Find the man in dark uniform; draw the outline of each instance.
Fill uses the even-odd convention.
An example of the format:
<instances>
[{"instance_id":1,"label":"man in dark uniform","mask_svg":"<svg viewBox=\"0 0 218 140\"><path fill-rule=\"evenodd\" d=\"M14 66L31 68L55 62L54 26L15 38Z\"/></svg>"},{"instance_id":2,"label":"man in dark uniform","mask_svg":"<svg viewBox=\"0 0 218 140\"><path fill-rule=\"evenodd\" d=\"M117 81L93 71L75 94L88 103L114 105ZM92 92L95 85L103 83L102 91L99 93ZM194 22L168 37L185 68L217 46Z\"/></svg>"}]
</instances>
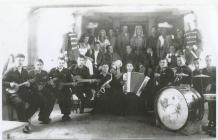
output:
<instances>
[{"instance_id":1,"label":"man in dark uniform","mask_svg":"<svg viewBox=\"0 0 218 140\"><path fill-rule=\"evenodd\" d=\"M159 62L159 66L156 70L154 74L155 79L156 79L155 83L157 88L157 91L164 87L172 84L174 79L174 74L172 70L167 66L167 60L165 59L161 59Z\"/></svg>"},{"instance_id":2,"label":"man in dark uniform","mask_svg":"<svg viewBox=\"0 0 218 140\"><path fill-rule=\"evenodd\" d=\"M78 77L84 79L89 79L90 77L89 70L85 65L85 57L81 55L80 55L78 59L78 64L72 65L70 68L70 72L73 79L73 80L77 80L75 79L74 78ZM80 113L83 113L84 111L84 105L87 98L88 100L92 98L91 90L90 89L90 85L89 87L88 83L77 83L73 88L73 92L76 93L77 97L81 100ZM86 98L85 96L84 94L86 94Z\"/></svg>"},{"instance_id":3,"label":"man in dark uniform","mask_svg":"<svg viewBox=\"0 0 218 140\"><path fill-rule=\"evenodd\" d=\"M32 107L32 105L30 101L30 97L31 97L29 90L30 84L28 73L26 69L24 69L23 64L24 66L25 56L22 54L18 54L15 58L15 62L16 66L8 71L4 76L2 82L3 80L3 87L6 88L6 96L10 104L15 108L18 118L19 121L24 122L28 122L28 119L34 114L28 115L26 114L30 114L30 111ZM23 132L27 133L30 132L30 126L28 125L27 124L23 130ZM12 93L10 92L10 88L18 88L18 91L14 93ZM23 86L19 86L22 82Z\"/></svg>"},{"instance_id":4,"label":"man in dark uniform","mask_svg":"<svg viewBox=\"0 0 218 140\"><path fill-rule=\"evenodd\" d=\"M202 69L202 73L206 75L210 76L206 81L204 84L206 86L205 91L206 93L209 92L213 94L216 94L216 67L211 65L212 60L211 55L207 55L205 59L206 63L206 68ZM216 100L214 101L209 101L208 103L208 107L209 111L208 114L208 118L209 122L207 126L203 126L203 130L207 132L208 133L212 136L216 136Z\"/></svg>"},{"instance_id":5,"label":"man in dark uniform","mask_svg":"<svg viewBox=\"0 0 218 140\"><path fill-rule=\"evenodd\" d=\"M70 115L71 111L71 96L72 94L70 89L69 86L66 86L60 87L61 82L62 83L66 83L71 82L71 78L70 71L66 68L64 66L65 62L64 58L60 57L59 59L58 57L58 66L55 68L51 69L50 74L49 72L49 77L51 78L55 78L59 79L55 82L55 85L52 81L51 84L54 88L54 90L52 91L56 92L56 94L58 101L61 112L63 114L62 119L62 121L67 121L71 119L69 115Z\"/></svg>"},{"instance_id":6,"label":"man in dark uniform","mask_svg":"<svg viewBox=\"0 0 218 140\"><path fill-rule=\"evenodd\" d=\"M54 98L53 92L50 91L50 88L48 84L49 77L47 72L43 70L42 71L44 63L43 62L41 59L37 59L35 62L35 69L30 71L29 72L29 76L30 78L34 78L36 79L35 81L31 83L31 90L34 96L35 97L33 101L36 105L35 108L36 106L35 110L32 111L35 112L36 112L38 108L40 108L39 117L39 119L38 120L45 124L49 123L50 121L49 117L54 106L55 100L55 96Z\"/></svg>"},{"instance_id":7,"label":"man in dark uniform","mask_svg":"<svg viewBox=\"0 0 218 140\"><path fill-rule=\"evenodd\" d=\"M128 26L124 25L122 28L122 33L118 36L117 41L117 45L118 53L122 58L123 56L125 51L125 47L130 44L130 35L128 30Z\"/></svg>"},{"instance_id":8,"label":"man in dark uniform","mask_svg":"<svg viewBox=\"0 0 218 140\"><path fill-rule=\"evenodd\" d=\"M123 66L124 71L123 69L124 72L126 69L126 67L124 67L128 64L127 63L131 61L133 66L134 66L134 68L138 70L137 67L138 69L138 65L139 61L138 63L138 57L135 53L134 51L133 53L133 49L132 46L128 45L124 48L126 49L124 54L122 58Z\"/></svg>"},{"instance_id":9,"label":"man in dark uniform","mask_svg":"<svg viewBox=\"0 0 218 140\"><path fill-rule=\"evenodd\" d=\"M100 79L99 85L98 85L95 98L94 99L94 108L92 112L93 113L107 113L109 109L109 105L112 103L109 102L109 98L108 94L110 86L109 83L111 80L111 74L109 74L109 65L105 63L103 63L103 65L101 67L101 71L97 78ZM104 93L102 93L102 89L105 90ZM109 84L104 84L107 83Z\"/></svg>"},{"instance_id":10,"label":"man in dark uniform","mask_svg":"<svg viewBox=\"0 0 218 140\"><path fill-rule=\"evenodd\" d=\"M186 61L184 57L180 55L181 56L177 56L177 66L176 75L175 84L178 85L187 85L191 86L191 80L192 72L190 68L186 65ZM181 76L181 74L186 74L183 76Z\"/></svg>"},{"instance_id":11,"label":"man in dark uniform","mask_svg":"<svg viewBox=\"0 0 218 140\"><path fill-rule=\"evenodd\" d=\"M195 58L197 59L194 59L193 63L194 63L195 68L193 72L192 71L193 76L192 80L193 88L198 91L202 96L203 94L203 80L205 80L201 77L198 78L197 76L197 78L195 77L194 76L202 74L202 71L199 67L200 63L200 59L199 58Z\"/></svg>"},{"instance_id":12,"label":"man in dark uniform","mask_svg":"<svg viewBox=\"0 0 218 140\"><path fill-rule=\"evenodd\" d=\"M154 77L155 78L151 77L152 79L148 84L147 90L146 91L147 93L145 98L147 99L148 109L153 109L154 102L159 90L162 89L162 88L172 84L174 79L174 74L172 70L167 66L167 60L163 58L159 61L159 66L157 66L156 70L155 68Z\"/></svg>"},{"instance_id":13,"label":"man in dark uniform","mask_svg":"<svg viewBox=\"0 0 218 140\"><path fill-rule=\"evenodd\" d=\"M151 76L154 71L156 62L155 63L156 59L154 55L153 50L151 48L147 48L146 53L141 53L139 56L139 64L140 62L139 68L139 72L141 72L145 73L145 75Z\"/></svg>"},{"instance_id":14,"label":"man in dark uniform","mask_svg":"<svg viewBox=\"0 0 218 140\"><path fill-rule=\"evenodd\" d=\"M205 78L203 77L194 77L203 73L202 72L202 71L199 66L200 64L200 58L195 58L193 61L195 68L193 72L192 73L193 76L192 81L192 85L195 90L203 96L204 91L203 88L203 80L205 80ZM204 112L204 104L201 102L199 102L200 109L199 112ZM198 113L201 115L196 116L200 121L203 117L204 113Z\"/></svg>"},{"instance_id":15,"label":"man in dark uniform","mask_svg":"<svg viewBox=\"0 0 218 140\"><path fill-rule=\"evenodd\" d=\"M156 47L158 39L157 35L157 31L155 26L152 26L151 31L151 36L149 36L147 41L146 44L147 48L151 48L153 51L155 57L157 57Z\"/></svg>"}]
</instances>

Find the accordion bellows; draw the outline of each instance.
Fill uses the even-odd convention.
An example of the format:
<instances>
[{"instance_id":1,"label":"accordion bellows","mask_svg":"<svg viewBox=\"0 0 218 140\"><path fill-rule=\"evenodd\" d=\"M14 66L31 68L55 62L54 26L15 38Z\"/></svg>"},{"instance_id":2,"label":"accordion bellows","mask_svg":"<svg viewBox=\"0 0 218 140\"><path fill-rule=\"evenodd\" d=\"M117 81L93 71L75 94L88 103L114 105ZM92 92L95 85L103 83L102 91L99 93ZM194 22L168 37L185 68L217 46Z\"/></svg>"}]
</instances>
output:
<instances>
[{"instance_id":1,"label":"accordion bellows","mask_svg":"<svg viewBox=\"0 0 218 140\"><path fill-rule=\"evenodd\" d=\"M137 96L140 96L140 93L141 89L145 87L150 78L149 77L144 75L143 73L135 72L127 72L127 92L131 92L136 93Z\"/></svg>"}]
</instances>

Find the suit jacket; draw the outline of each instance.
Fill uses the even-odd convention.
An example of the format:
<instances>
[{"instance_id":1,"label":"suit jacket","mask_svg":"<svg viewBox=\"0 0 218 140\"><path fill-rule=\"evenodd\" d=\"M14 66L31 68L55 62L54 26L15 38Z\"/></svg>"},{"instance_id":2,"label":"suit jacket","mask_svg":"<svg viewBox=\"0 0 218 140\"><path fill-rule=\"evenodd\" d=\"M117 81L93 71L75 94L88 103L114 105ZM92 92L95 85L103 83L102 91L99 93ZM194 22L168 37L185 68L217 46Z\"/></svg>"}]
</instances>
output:
<instances>
[{"instance_id":1,"label":"suit jacket","mask_svg":"<svg viewBox=\"0 0 218 140\"><path fill-rule=\"evenodd\" d=\"M118 36L117 41L117 46L118 52L120 56L124 56L123 55L126 49L126 47L125 49L126 45L130 45L130 36L128 33L126 36L122 33Z\"/></svg>"},{"instance_id":2,"label":"suit jacket","mask_svg":"<svg viewBox=\"0 0 218 140\"><path fill-rule=\"evenodd\" d=\"M136 54L132 52L133 53L127 54L125 53L122 59L123 63L123 67L126 67L126 65L128 62L132 62L133 65L135 69L137 68L139 63L138 60L139 60L137 55Z\"/></svg>"},{"instance_id":3,"label":"suit jacket","mask_svg":"<svg viewBox=\"0 0 218 140\"><path fill-rule=\"evenodd\" d=\"M143 65L144 67L148 68L155 69L156 59L154 55L152 57L150 54L146 53L144 54L140 54L139 59L139 63Z\"/></svg>"},{"instance_id":4,"label":"suit jacket","mask_svg":"<svg viewBox=\"0 0 218 140\"><path fill-rule=\"evenodd\" d=\"M156 70L156 72L160 74L160 77L157 78L157 80L159 84L159 88L164 88L162 87L168 86L169 83L171 82L171 84L174 80L174 72L172 71L173 70L167 67L166 69L162 70L161 70L159 66L158 66Z\"/></svg>"},{"instance_id":5,"label":"suit jacket","mask_svg":"<svg viewBox=\"0 0 218 140\"><path fill-rule=\"evenodd\" d=\"M41 85L45 88L47 85L47 83L49 79L48 73L47 72L43 70L39 73L38 74L35 70L31 70L30 72L29 70L29 77L32 78L36 78L36 79L35 81L31 83L31 89L33 92L37 92L38 90L38 86Z\"/></svg>"},{"instance_id":6,"label":"suit jacket","mask_svg":"<svg viewBox=\"0 0 218 140\"><path fill-rule=\"evenodd\" d=\"M10 82L14 82L18 84L22 83L28 80L29 80L29 78L28 71L25 69L23 67L20 74L17 68L11 68L3 77L2 81L3 87L10 87ZM29 93L28 95L29 91L29 88L25 86L21 86L17 92L15 94L19 96L19 97L25 101L28 101Z\"/></svg>"},{"instance_id":7,"label":"suit jacket","mask_svg":"<svg viewBox=\"0 0 218 140\"><path fill-rule=\"evenodd\" d=\"M207 88L205 87L209 84L212 84L212 87L211 92L214 92L215 94L216 88L216 67L214 66L212 66L211 69L203 68L202 71L203 74L210 76L209 78L205 78L203 81L203 84L205 88Z\"/></svg>"},{"instance_id":8,"label":"suit jacket","mask_svg":"<svg viewBox=\"0 0 218 140\"><path fill-rule=\"evenodd\" d=\"M120 56L116 53L115 52L113 53L108 53L108 52L104 54L104 62L110 65L111 65L113 61L120 60L121 60Z\"/></svg>"},{"instance_id":9,"label":"suit jacket","mask_svg":"<svg viewBox=\"0 0 218 140\"><path fill-rule=\"evenodd\" d=\"M57 79L56 83L61 82L71 82L71 77L70 72L67 68L63 68L60 72L58 69L59 68L53 68L49 73L49 78L58 78L58 81ZM69 87L65 86L64 86L61 91L62 92L66 93L70 93ZM55 90L58 91L60 90ZM57 86L56 88L58 88Z\"/></svg>"},{"instance_id":10,"label":"suit jacket","mask_svg":"<svg viewBox=\"0 0 218 140\"><path fill-rule=\"evenodd\" d=\"M156 49L157 53L157 56L160 60L160 58L164 58L166 55L168 51L169 45L169 43L166 38L163 38L164 42L162 47L161 44L161 40L159 38L161 37L159 37L157 43Z\"/></svg>"},{"instance_id":11,"label":"suit jacket","mask_svg":"<svg viewBox=\"0 0 218 140\"><path fill-rule=\"evenodd\" d=\"M102 52L100 50L97 57L97 67L99 67L103 62L103 56L104 56ZM92 51L88 51L86 54L86 56L92 58L93 60L93 65L95 65L95 55L94 50L90 50Z\"/></svg>"}]
</instances>

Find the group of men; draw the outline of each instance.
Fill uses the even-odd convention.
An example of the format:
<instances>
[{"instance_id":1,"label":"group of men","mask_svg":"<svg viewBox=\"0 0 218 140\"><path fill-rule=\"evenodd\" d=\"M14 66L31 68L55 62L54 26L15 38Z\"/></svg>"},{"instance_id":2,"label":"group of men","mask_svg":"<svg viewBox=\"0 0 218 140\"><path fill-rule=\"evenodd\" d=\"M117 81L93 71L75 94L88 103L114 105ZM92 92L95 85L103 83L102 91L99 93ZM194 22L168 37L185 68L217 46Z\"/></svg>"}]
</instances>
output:
<instances>
[{"instance_id":1,"label":"group of men","mask_svg":"<svg viewBox=\"0 0 218 140\"><path fill-rule=\"evenodd\" d=\"M185 64L186 59L182 56L177 56L177 65L176 69L167 67L167 60L162 58L159 62L159 67L156 72L155 70L154 77L154 85L150 86L148 90L152 91L153 88L154 90L153 96L161 89L164 87L173 85L174 86L179 86L190 87L194 88L204 99L204 94L216 94L216 67L211 65L212 61L212 56L210 55L205 56L206 67L202 69L200 67L201 61L200 57L193 60L194 64L194 68L195 67L193 71ZM207 132L209 135L214 136L216 135L216 100L208 100L208 118L209 122L207 126L202 126L203 130ZM204 114L204 104L199 104L200 111L202 112L200 116L197 117L202 118ZM155 100L152 100L152 104L153 102Z\"/></svg>"},{"instance_id":2,"label":"group of men","mask_svg":"<svg viewBox=\"0 0 218 140\"><path fill-rule=\"evenodd\" d=\"M80 79L86 79L90 78L89 72L88 68L84 66L85 59L83 56L79 57L80 65L73 65L69 68L64 67L65 63L65 59L61 57L58 59L58 63L57 67L51 69L49 73L43 70L43 66L44 64L43 60L39 59L35 60L34 69L29 71L24 67L25 56L22 54L18 54L15 58L15 67L11 68L4 74L3 79L3 94L4 92L8 101L16 111L17 115L19 121L23 122L27 122L34 114L40 108L39 116L38 120L45 124L47 124L51 121L49 117L53 109L56 99L57 99L62 115L62 121L67 121L71 119L69 115L71 114L72 103L71 99L72 93L76 93L76 94L82 102L80 108L81 114L84 110L84 103L86 99L91 97L89 94L90 92L88 87L86 87L86 83L79 82ZM26 134L31 131L30 125L26 125L23 130ZM91 79L87 83L92 83L95 81ZM85 92L88 95L84 95ZM69 84L71 88L69 88Z\"/></svg>"}]
</instances>

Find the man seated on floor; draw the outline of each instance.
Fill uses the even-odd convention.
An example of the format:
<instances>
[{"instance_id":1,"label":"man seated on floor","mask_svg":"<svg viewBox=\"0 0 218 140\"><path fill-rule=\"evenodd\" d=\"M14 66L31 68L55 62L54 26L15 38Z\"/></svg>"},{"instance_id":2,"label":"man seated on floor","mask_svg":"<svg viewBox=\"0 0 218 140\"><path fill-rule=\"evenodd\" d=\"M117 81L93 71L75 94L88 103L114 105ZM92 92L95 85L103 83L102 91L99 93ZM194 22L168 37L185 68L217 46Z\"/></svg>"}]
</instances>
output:
<instances>
[{"instance_id":1,"label":"man seated on floor","mask_svg":"<svg viewBox=\"0 0 218 140\"><path fill-rule=\"evenodd\" d=\"M31 101L33 97L33 95L32 97L29 91L30 84L33 79L29 81L29 77L28 72L24 67L25 56L22 54L18 54L15 58L15 67L14 67L7 71L2 80L2 85L5 89L6 97L9 102L16 111L18 117L18 121L23 122L29 122L28 120L31 118L34 113L32 113L32 109L34 108L34 103L33 105ZM25 126L23 130L24 133L28 133L31 132L31 128L29 124Z\"/></svg>"},{"instance_id":2,"label":"man seated on floor","mask_svg":"<svg viewBox=\"0 0 218 140\"><path fill-rule=\"evenodd\" d=\"M71 111L71 96L72 94L69 86L60 86L61 83L66 83L71 82L71 78L70 71L66 68L64 67L65 61L65 59L61 57L59 57L58 60L58 66L52 69L51 70L49 73L49 77L52 79L58 79L54 82L50 82L51 86L52 84L53 90L51 91L55 92L62 115L63 113L62 120L63 121L67 121L71 119L69 115L70 115Z\"/></svg>"}]
</instances>

